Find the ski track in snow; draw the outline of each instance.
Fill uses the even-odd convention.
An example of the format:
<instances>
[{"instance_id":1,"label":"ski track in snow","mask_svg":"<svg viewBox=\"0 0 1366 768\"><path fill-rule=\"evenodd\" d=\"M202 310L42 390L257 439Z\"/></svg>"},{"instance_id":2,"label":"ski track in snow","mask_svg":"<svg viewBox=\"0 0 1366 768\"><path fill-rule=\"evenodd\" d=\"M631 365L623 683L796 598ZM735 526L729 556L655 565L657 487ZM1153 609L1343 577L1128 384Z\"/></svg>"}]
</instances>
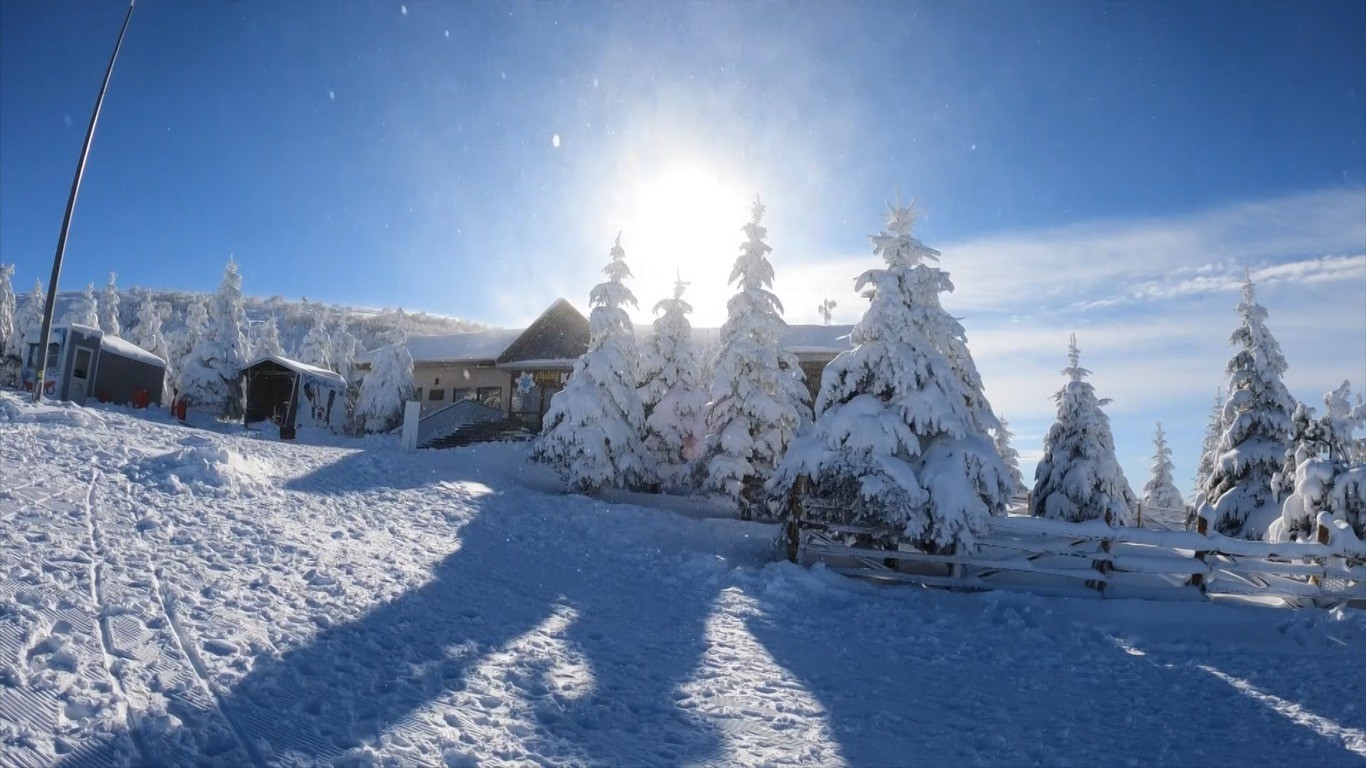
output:
<instances>
[{"instance_id":1,"label":"ski track in snow","mask_svg":"<svg viewBox=\"0 0 1366 768\"><path fill-rule=\"evenodd\" d=\"M1082 600L879 587L770 560L773 527L724 519L696 500L641 499L657 509L555 494L544 470L524 465L524 444L404 455L386 438L355 441L306 435L315 445L249 439L234 428L189 429L118 409L28 405L0 392L0 766L276 765L1078 765L1366 764L1366 621L1359 611L1277 610L1224 605Z\"/></svg>"}]
</instances>

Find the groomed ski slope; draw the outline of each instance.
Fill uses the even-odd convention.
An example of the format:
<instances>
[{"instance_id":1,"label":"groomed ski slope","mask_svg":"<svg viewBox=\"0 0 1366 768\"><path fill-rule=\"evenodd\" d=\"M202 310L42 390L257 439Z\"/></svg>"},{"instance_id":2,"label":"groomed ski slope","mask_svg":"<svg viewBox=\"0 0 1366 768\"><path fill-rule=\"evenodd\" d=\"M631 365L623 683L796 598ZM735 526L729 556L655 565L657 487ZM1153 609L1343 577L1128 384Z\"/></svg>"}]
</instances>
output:
<instances>
[{"instance_id":1,"label":"groomed ski slope","mask_svg":"<svg viewBox=\"0 0 1366 768\"><path fill-rule=\"evenodd\" d=\"M699 516L706 505L677 506L690 514L552 493L553 478L525 464L524 444L405 454L388 438L292 445L242 435L239 428L192 429L119 409L30 404L0 392L0 764L7 766L188 765L946 765L1366 765L1366 621L1361 612L1050 598L879 587L771 560L772 526Z\"/></svg>"}]
</instances>

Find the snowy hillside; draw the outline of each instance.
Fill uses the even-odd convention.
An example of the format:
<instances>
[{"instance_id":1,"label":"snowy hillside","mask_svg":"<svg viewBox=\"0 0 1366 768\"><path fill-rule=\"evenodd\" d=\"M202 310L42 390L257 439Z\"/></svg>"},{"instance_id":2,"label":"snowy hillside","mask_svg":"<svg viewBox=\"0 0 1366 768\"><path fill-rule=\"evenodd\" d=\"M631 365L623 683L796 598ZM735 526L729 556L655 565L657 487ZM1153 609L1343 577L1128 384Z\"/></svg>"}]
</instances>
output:
<instances>
[{"instance_id":1,"label":"snowy hillside","mask_svg":"<svg viewBox=\"0 0 1366 768\"><path fill-rule=\"evenodd\" d=\"M410 334L423 335L479 330L488 326L462 319L388 309L359 308L304 300L294 301L275 296L265 299L244 295L244 305L251 322L258 323L274 316L278 324L280 341L287 353L294 354L300 349L317 313L324 314L331 323L346 316L351 332L360 340L362 349L373 349L383 344L385 336L401 324ZM119 319L125 338L138 324L137 312L145 297L167 306L168 311L163 317L163 332L169 335L181 331L190 302L208 297L208 293L130 287L119 291ZM81 295L79 291L59 292L55 316L58 321L63 317L69 303ZM22 298L32 286L19 284Z\"/></svg>"},{"instance_id":2,"label":"snowy hillside","mask_svg":"<svg viewBox=\"0 0 1366 768\"><path fill-rule=\"evenodd\" d=\"M1366 616L1359 612L1065 599L885 588L769 560L775 527L555 494L549 470L527 466L524 444L403 454L389 437L288 444L248 437L232 426L193 429L122 409L31 405L0 391L0 764L9 765L611 765L1345 765L1366 763Z\"/></svg>"}]
</instances>

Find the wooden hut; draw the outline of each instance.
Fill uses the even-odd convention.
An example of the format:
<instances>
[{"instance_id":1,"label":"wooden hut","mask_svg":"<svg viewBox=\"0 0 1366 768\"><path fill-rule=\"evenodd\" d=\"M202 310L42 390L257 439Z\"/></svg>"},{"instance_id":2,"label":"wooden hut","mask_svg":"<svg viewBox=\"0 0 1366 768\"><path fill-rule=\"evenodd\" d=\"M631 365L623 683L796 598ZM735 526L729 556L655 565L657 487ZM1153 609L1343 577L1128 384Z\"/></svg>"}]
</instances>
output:
<instances>
[{"instance_id":1,"label":"wooden hut","mask_svg":"<svg viewBox=\"0 0 1366 768\"><path fill-rule=\"evenodd\" d=\"M340 374L276 355L259 357L240 369L246 401L244 424L249 425L265 421L278 425L282 439L293 439L299 426L313 426L339 432L345 420L346 381Z\"/></svg>"}]
</instances>

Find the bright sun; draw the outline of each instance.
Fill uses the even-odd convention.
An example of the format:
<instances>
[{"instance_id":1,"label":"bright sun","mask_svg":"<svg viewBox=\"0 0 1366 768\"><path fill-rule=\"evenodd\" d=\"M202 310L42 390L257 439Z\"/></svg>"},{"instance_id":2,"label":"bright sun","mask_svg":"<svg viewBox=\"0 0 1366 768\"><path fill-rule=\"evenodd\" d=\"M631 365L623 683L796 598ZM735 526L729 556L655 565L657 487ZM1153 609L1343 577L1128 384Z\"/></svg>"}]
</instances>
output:
<instances>
[{"instance_id":1,"label":"bright sun","mask_svg":"<svg viewBox=\"0 0 1366 768\"><path fill-rule=\"evenodd\" d=\"M638 320L649 317L656 302L671 295L677 273L690 285L684 298L694 306L693 325L718 325L725 317L725 302L732 291L726 283L743 237L742 228L749 218L752 193L746 195L732 180L700 164L677 163L644 180L627 200L628 215L620 223L628 262L635 278L631 286L641 306Z\"/></svg>"}]
</instances>

